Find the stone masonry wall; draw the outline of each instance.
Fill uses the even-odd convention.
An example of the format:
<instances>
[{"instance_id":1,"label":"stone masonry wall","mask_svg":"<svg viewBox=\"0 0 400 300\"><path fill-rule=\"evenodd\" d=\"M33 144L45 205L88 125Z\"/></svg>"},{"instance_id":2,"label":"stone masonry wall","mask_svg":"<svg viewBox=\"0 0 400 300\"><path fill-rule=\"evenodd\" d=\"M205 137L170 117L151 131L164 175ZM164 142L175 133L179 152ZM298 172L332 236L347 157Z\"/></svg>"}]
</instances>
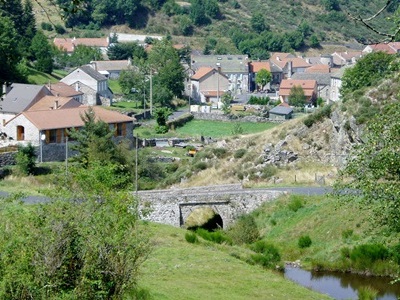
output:
<instances>
[{"instance_id":1,"label":"stone masonry wall","mask_svg":"<svg viewBox=\"0 0 400 300\"><path fill-rule=\"evenodd\" d=\"M276 199L282 192L278 191L264 190L261 189L253 190L242 189L241 185L229 185L225 186L201 187L190 189L175 190L141 191L138 192L139 206L143 219L155 222L172 225L178 227L184 225L185 221L192 211L200 207L210 207L221 216L224 228L228 228L236 218L243 214L248 213L259 207L262 203Z\"/></svg>"},{"instance_id":2,"label":"stone masonry wall","mask_svg":"<svg viewBox=\"0 0 400 300\"><path fill-rule=\"evenodd\" d=\"M17 152L3 152L5 153L0 153L0 167L2 167L10 165L15 165L16 161L15 160L15 156Z\"/></svg>"}]
</instances>

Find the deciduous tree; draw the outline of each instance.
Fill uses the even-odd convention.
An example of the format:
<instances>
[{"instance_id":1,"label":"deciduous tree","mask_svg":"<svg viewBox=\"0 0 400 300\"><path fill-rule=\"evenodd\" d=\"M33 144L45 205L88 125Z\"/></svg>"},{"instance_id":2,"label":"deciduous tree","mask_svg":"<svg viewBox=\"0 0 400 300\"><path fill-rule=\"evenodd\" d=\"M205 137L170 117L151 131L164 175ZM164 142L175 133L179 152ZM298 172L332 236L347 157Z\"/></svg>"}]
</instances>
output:
<instances>
[{"instance_id":1,"label":"deciduous tree","mask_svg":"<svg viewBox=\"0 0 400 300\"><path fill-rule=\"evenodd\" d=\"M299 86L296 85L291 88L290 93L288 99L290 105L298 107L303 107L306 102L306 97L303 88L300 86Z\"/></svg>"},{"instance_id":2,"label":"deciduous tree","mask_svg":"<svg viewBox=\"0 0 400 300\"><path fill-rule=\"evenodd\" d=\"M260 86L261 90L263 90L266 85L271 81L272 77L271 73L267 70L265 69L261 69L257 72L255 80L257 85Z\"/></svg>"}]
</instances>

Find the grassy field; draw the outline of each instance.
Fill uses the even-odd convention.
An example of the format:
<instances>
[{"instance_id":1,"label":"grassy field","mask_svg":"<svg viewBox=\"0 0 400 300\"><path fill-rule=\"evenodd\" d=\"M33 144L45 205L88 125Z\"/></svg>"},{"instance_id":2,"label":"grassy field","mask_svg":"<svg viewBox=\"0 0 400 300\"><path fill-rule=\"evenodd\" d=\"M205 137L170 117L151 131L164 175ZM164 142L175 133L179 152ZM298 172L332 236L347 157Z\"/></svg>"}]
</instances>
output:
<instances>
[{"instance_id":1,"label":"grassy field","mask_svg":"<svg viewBox=\"0 0 400 300\"><path fill-rule=\"evenodd\" d=\"M203 242L199 244L190 244L184 239L185 230L164 225L149 224L149 230L153 236L152 240L154 247L143 267L139 282L140 287L147 289L150 293L153 299L190 300L204 299L217 300L227 299L231 300L248 299L329 299L329 297L319 294L295 284L283 278L281 274L255 266L250 265L233 257L229 254L231 247L226 247Z\"/></svg>"},{"instance_id":2,"label":"grassy field","mask_svg":"<svg viewBox=\"0 0 400 300\"><path fill-rule=\"evenodd\" d=\"M202 136L207 137L218 138L241 135L244 134L250 134L265 131L277 125L276 123L263 123L241 122L225 122L217 121L197 120L193 120L178 128L174 131L170 131L165 135L159 135L154 132L154 124L147 124L134 130L142 137L160 137L164 136L169 137L191 137L199 139Z\"/></svg>"}]
</instances>

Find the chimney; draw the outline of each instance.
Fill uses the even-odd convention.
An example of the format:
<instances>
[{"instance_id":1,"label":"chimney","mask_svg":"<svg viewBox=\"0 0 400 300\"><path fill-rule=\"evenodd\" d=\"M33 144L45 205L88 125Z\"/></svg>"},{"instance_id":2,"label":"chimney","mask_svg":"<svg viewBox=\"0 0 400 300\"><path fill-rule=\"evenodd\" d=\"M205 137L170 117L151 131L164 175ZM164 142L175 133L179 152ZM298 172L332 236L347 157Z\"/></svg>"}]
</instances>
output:
<instances>
[{"instance_id":1,"label":"chimney","mask_svg":"<svg viewBox=\"0 0 400 300\"><path fill-rule=\"evenodd\" d=\"M280 56L277 56L276 60L277 58L277 61L281 61Z\"/></svg>"},{"instance_id":2,"label":"chimney","mask_svg":"<svg viewBox=\"0 0 400 300\"><path fill-rule=\"evenodd\" d=\"M79 84L77 81L75 84L75 90L78 91L80 90L79 85Z\"/></svg>"},{"instance_id":3,"label":"chimney","mask_svg":"<svg viewBox=\"0 0 400 300\"><path fill-rule=\"evenodd\" d=\"M58 109L59 105L59 104L58 100L55 100L54 103L54 109L53 107L54 110Z\"/></svg>"}]
</instances>

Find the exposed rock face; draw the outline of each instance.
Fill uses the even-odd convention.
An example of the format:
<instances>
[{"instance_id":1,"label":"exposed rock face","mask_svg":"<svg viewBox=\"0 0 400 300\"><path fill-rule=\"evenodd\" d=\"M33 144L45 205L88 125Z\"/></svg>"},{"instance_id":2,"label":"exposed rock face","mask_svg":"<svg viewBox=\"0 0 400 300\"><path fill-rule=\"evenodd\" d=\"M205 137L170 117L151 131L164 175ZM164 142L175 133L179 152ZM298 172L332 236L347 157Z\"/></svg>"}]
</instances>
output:
<instances>
[{"instance_id":1,"label":"exposed rock face","mask_svg":"<svg viewBox=\"0 0 400 300\"><path fill-rule=\"evenodd\" d=\"M274 146L270 143L267 144L264 149L264 163L268 164L281 165L285 165L292 162L296 161L298 159L298 155L292 151L288 150L282 149L282 147L287 145L287 142L285 140L281 140L276 146Z\"/></svg>"}]
</instances>

